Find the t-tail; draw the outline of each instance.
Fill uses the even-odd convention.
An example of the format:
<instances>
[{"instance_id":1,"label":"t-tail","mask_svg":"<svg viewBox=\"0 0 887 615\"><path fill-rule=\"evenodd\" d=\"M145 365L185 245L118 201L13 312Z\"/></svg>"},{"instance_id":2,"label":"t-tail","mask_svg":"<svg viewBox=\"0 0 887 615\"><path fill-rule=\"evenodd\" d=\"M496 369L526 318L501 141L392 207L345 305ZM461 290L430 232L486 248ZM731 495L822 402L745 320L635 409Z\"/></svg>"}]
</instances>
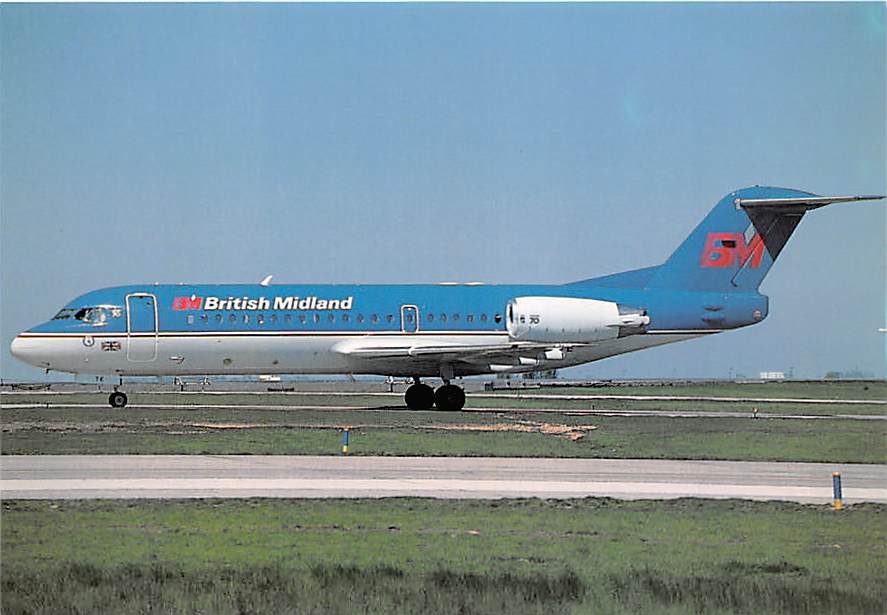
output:
<instances>
[{"instance_id":1,"label":"t-tail","mask_svg":"<svg viewBox=\"0 0 887 615\"><path fill-rule=\"evenodd\" d=\"M757 290L759 286L807 211L835 203L883 199L876 195L824 197L793 189L755 186L734 191L724 197L662 266L657 268L648 283L649 287L721 292L745 292Z\"/></svg>"}]
</instances>

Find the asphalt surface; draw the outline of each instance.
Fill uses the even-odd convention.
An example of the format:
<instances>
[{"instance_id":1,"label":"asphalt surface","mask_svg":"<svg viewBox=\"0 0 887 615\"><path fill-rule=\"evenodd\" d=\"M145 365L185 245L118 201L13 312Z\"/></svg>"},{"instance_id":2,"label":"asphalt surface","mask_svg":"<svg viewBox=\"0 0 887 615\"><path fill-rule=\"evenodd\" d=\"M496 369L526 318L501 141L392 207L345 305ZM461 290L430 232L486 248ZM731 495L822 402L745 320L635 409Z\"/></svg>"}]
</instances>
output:
<instances>
[{"instance_id":1,"label":"asphalt surface","mask_svg":"<svg viewBox=\"0 0 887 615\"><path fill-rule=\"evenodd\" d=\"M778 397L747 397L711 396L600 394L564 394L516 393L493 393L467 392L471 398L495 399L551 400L582 400L586 401L603 400L648 401L701 401L735 403L798 403L818 405L887 405L887 400L875 399L782 398ZM224 396L233 394L263 396L267 395L341 397L388 397L401 399L404 392L354 391L343 391L332 390L328 391L151 391L151 395L213 395ZM89 393L100 395L108 393L99 391L3 391L1 395L12 397L17 396L50 395L62 396Z\"/></svg>"},{"instance_id":2,"label":"asphalt surface","mask_svg":"<svg viewBox=\"0 0 887 615\"><path fill-rule=\"evenodd\" d=\"M509 458L456 458L292 456L106 456L0 456L0 497L40 499L258 497L337 498L408 496L447 498L567 497L606 496L624 499L663 499L683 497L728 498L824 503L832 501L832 471L842 473L844 503L887 502L887 465L705 461Z\"/></svg>"}]
</instances>

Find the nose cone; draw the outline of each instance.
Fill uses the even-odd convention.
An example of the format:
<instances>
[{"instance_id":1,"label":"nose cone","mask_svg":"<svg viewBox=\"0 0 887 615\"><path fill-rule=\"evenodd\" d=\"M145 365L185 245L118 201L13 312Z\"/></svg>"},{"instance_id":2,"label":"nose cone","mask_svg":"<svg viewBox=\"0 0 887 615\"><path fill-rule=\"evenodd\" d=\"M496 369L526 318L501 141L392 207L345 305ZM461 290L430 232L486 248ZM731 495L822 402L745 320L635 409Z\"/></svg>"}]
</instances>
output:
<instances>
[{"instance_id":1,"label":"nose cone","mask_svg":"<svg viewBox=\"0 0 887 615\"><path fill-rule=\"evenodd\" d=\"M10 351L13 356L19 360L34 366L42 368L48 368L49 364L46 359L45 353L38 347L40 340L31 338L26 338L18 336L11 342Z\"/></svg>"}]
</instances>

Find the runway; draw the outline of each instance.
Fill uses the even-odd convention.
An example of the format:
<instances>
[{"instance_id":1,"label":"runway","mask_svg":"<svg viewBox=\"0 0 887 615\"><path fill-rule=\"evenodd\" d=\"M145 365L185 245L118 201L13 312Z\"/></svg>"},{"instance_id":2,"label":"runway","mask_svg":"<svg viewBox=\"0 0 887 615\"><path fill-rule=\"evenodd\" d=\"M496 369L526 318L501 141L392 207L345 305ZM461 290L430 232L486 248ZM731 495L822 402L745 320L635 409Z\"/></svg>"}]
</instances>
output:
<instances>
[{"instance_id":1,"label":"runway","mask_svg":"<svg viewBox=\"0 0 887 615\"><path fill-rule=\"evenodd\" d=\"M887 400L877 399L838 399L816 398L708 396L663 395L593 394L546 394L519 392L486 393L470 392L468 397L483 399L546 400L555 401L567 400L576 401L616 400L625 401L692 401L696 402L805 404L820 405L887 405ZM151 391L149 395L166 395L187 396L191 395L210 396L227 396L231 395L254 396L335 397L373 397L402 399L404 393L370 391L362 392L335 391ZM3 391L2 396L17 396L50 395L58 396L73 395L84 395L82 391ZM108 392L96 391L96 395L103 395Z\"/></svg>"},{"instance_id":2,"label":"runway","mask_svg":"<svg viewBox=\"0 0 887 615\"><path fill-rule=\"evenodd\" d=\"M832 496L832 471L842 472L845 503L887 502L887 465L760 462L584 459L288 456L137 456L101 456L0 456L0 496L4 499L189 498L281 497L296 498L369 498L407 496L446 498L511 498L516 497L571 498L591 496L627 499L666 499L684 497L783 500L808 503L830 503Z\"/></svg>"}]
</instances>

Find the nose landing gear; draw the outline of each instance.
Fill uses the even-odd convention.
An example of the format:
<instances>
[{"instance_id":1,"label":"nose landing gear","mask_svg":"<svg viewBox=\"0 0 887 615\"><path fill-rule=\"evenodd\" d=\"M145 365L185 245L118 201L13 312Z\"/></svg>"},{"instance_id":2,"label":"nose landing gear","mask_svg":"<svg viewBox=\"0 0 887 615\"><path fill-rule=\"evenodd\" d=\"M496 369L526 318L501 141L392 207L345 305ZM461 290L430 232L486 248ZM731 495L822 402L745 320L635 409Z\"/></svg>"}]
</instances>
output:
<instances>
[{"instance_id":1,"label":"nose landing gear","mask_svg":"<svg viewBox=\"0 0 887 615\"><path fill-rule=\"evenodd\" d=\"M128 399L126 394L118 391L113 391L109 396L109 403L111 407L116 408L122 408L126 406Z\"/></svg>"}]
</instances>

